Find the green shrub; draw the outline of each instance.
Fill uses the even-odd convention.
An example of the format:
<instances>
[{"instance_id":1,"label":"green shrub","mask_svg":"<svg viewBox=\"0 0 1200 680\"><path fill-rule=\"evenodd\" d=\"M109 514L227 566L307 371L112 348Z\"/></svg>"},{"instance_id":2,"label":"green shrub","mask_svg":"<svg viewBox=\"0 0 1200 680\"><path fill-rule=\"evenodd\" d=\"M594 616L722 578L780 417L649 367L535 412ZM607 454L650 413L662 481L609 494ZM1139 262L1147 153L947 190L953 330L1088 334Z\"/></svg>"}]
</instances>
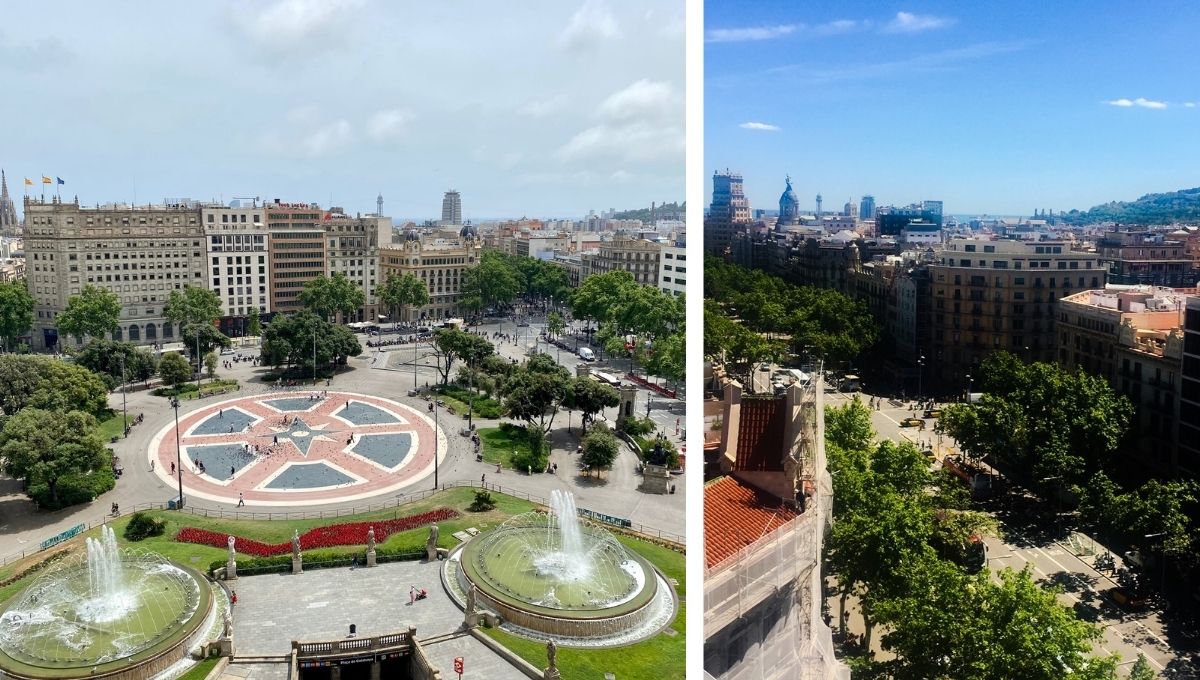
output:
<instances>
[{"instance_id":1,"label":"green shrub","mask_svg":"<svg viewBox=\"0 0 1200 680\"><path fill-rule=\"evenodd\" d=\"M54 510L73 505L89 502L115 487L115 478L109 466L81 475L69 475L59 478L57 500L52 499L48 485L43 482L30 483L27 493L42 509Z\"/></svg>"},{"instance_id":2,"label":"green shrub","mask_svg":"<svg viewBox=\"0 0 1200 680\"><path fill-rule=\"evenodd\" d=\"M632 437L641 437L652 433L656 428L654 422L648 418L640 418L632 415L623 422L622 429L624 432Z\"/></svg>"},{"instance_id":3,"label":"green shrub","mask_svg":"<svg viewBox=\"0 0 1200 680\"><path fill-rule=\"evenodd\" d=\"M496 504L489 491L485 490L480 490L475 492L474 500L468 509L474 512L482 512L494 509Z\"/></svg>"},{"instance_id":4,"label":"green shrub","mask_svg":"<svg viewBox=\"0 0 1200 680\"><path fill-rule=\"evenodd\" d=\"M459 385L452 384L444 386L439 386L435 389L439 394L461 402L464 406L473 407L474 416L482 418L495 419L502 417L503 409L501 402L495 399L478 394L474 394L474 400L472 404L472 390ZM465 415L465 411L459 415Z\"/></svg>"},{"instance_id":5,"label":"green shrub","mask_svg":"<svg viewBox=\"0 0 1200 680\"><path fill-rule=\"evenodd\" d=\"M533 443L529 449L519 449L512 454L511 461L514 469L520 471L541 471L546 468L548 461L548 456L544 443L539 441Z\"/></svg>"},{"instance_id":6,"label":"green shrub","mask_svg":"<svg viewBox=\"0 0 1200 680\"><path fill-rule=\"evenodd\" d=\"M159 536L164 533L166 524L165 520L158 520L145 513L139 512L135 512L132 516L124 531L124 538L130 541L136 542L152 536Z\"/></svg>"}]
</instances>

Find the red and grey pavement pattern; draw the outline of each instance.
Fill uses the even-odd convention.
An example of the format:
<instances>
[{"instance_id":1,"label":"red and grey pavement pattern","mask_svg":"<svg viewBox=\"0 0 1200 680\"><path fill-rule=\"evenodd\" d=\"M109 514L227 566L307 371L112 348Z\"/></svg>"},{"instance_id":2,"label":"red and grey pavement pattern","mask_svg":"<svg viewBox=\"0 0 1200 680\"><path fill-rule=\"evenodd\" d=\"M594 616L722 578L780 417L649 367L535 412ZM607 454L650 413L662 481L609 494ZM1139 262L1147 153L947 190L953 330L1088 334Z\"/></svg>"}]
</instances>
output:
<instances>
[{"instance_id":1,"label":"red and grey pavement pattern","mask_svg":"<svg viewBox=\"0 0 1200 680\"><path fill-rule=\"evenodd\" d=\"M355 393L303 391L246 396L208 405L179 419L179 441L182 451L184 496L237 504L240 495L249 506L304 506L365 499L395 493L433 473L435 451L444 458L446 447L445 437L435 433L433 421L417 409L388 399ZM179 461L173 420L152 439L148 452L156 475L173 488L178 482L172 466Z\"/></svg>"}]
</instances>

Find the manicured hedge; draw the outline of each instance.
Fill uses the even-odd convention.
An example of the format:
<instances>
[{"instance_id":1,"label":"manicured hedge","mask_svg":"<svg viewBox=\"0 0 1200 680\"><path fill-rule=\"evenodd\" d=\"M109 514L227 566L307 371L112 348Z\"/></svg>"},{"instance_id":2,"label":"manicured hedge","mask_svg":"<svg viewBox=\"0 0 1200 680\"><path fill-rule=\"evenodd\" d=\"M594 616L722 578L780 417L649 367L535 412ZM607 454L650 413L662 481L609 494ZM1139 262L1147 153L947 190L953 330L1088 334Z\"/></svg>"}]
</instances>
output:
<instances>
[{"instance_id":1,"label":"manicured hedge","mask_svg":"<svg viewBox=\"0 0 1200 680\"><path fill-rule=\"evenodd\" d=\"M34 483L29 486L27 493L38 505L41 509L55 510L72 505L89 502L115 487L115 478L110 467L104 467L98 470L82 475L76 474L68 475L59 479L57 489L57 502L52 499L48 485L44 483Z\"/></svg>"}]
</instances>

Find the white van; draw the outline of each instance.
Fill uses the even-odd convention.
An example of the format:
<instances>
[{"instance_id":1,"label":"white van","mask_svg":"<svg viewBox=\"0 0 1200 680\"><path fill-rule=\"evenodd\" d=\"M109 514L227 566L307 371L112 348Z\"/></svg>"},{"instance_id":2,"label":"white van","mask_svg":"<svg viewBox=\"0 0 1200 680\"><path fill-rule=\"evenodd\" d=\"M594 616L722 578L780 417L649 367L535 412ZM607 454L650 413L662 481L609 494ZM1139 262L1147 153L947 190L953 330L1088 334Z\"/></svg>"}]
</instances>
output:
<instances>
[{"instance_id":1,"label":"white van","mask_svg":"<svg viewBox=\"0 0 1200 680\"><path fill-rule=\"evenodd\" d=\"M582 360L591 362L595 360L595 355L593 351L589 348L585 347L581 347L578 351L578 355Z\"/></svg>"}]
</instances>

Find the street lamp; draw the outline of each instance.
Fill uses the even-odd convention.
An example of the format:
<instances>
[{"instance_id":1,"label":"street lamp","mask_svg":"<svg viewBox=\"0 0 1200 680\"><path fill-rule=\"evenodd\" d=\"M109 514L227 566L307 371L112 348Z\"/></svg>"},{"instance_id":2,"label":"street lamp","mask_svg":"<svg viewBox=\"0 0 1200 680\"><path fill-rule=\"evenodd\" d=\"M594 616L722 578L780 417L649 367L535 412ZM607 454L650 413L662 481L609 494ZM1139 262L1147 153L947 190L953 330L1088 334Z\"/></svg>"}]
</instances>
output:
<instances>
[{"instance_id":1,"label":"street lamp","mask_svg":"<svg viewBox=\"0 0 1200 680\"><path fill-rule=\"evenodd\" d=\"M468 429L473 430L473 403L475 394L473 384L473 379L474 371L473 367L474 363L474 358L473 354L468 363L468 378L470 394L469 402L468 423Z\"/></svg>"},{"instance_id":2,"label":"street lamp","mask_svg":"<svg viewBox=\"0 0 1200 680\"><path fill-rule=\"evenodd\" d=\"M435 478L434 491L438 490L439 486L438 477L438 438L438 405L435 392L432 398L431 403L435 416L435 427L433 435L434 443L434 455L435 469L434 467Z\"/></svg>"},{"instance_id":3,"label":"street lamp","mask_svg":"<svg viewBox=\"0 0 1200 680\"><path fill-rule=\"evenodd\" d=\"M313 383L315 387L317 383L317 356L316 352L317 344L317 328L314 324L313 335L313 360L314 364L313 369Z\"/></svg>"},{"instance_id":4,"label":"street lamp","mask_svg":"<svg viewBox=\"0 0 1200 680\"><path fill-rule=\"evenodd\" d=\"M177 463L178 485L179 494L176 506L176 510L181 510L184 504L184 500L182 482L182 471L183 473L181 442L180 442L179 419L178 412L180 403L177 397L173 397L170 404L175 413L175 432L177 444Z\"/></svg>"},{"instance_id":5,"label":"street lamp","mask_svg":"<svg viewBox=\"0 0 1200 680\"><path fill-rule=\"evenodd\" d=\"M966 397L966 401L968 404L971 403L971 394L973 390L973 376L967 373L966 377L968 381L968 388Z\"/></svg>"},{"instance_id":6,"label":"street lamp","mask_svg":"<svg viewBox=\"0 0 1200 680\"><path fill-rule=\"evenodd\" d=\"M918 362L918 402L923 401L923 367L925 364L925 359L924 355L920 355Z\"/></svg>"}]
</instances>

